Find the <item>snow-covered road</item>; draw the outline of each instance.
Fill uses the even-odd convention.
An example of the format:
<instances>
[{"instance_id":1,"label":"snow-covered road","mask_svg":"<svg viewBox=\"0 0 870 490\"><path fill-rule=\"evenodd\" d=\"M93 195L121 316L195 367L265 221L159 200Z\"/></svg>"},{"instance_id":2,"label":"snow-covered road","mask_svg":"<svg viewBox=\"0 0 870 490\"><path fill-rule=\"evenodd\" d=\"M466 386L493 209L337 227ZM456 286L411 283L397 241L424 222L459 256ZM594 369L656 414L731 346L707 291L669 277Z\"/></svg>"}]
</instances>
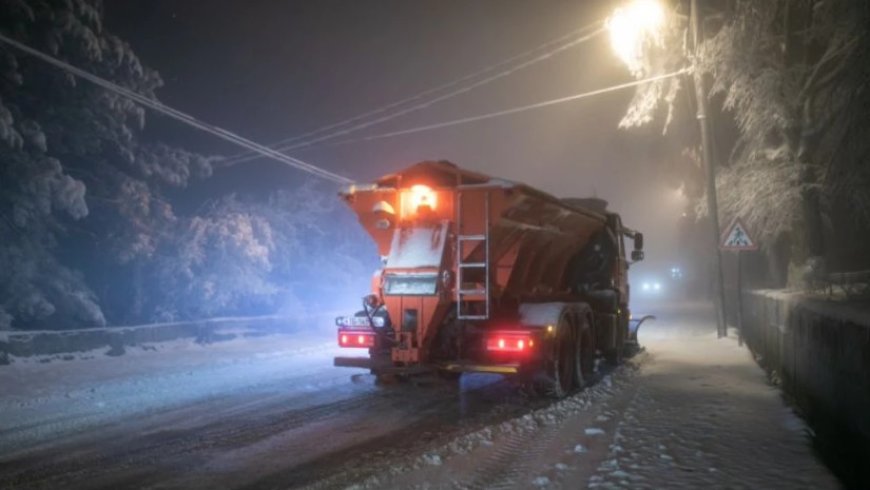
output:
<instances>
[{"instance_id":1,"label":"snow-covered road","mask_svg":"<svg viewBox=\"0 0 870 490\"><path fill-rule=\"evenodd\" d=\"M619 369L603 374L597 385L557 403L528 398L497 376L463 376L458 387L447 383L377 387L364 375L351 382L353 370L333 368L330 361L336 353L332 338L279 336L240 340L204 347L179 341L157 350L136 350L116 359L97 354L93 358L67 361L17 363L0 369L0 488L617 488L838 488L835 478L812 456L801 421L790 412L745 351L731 339L716 340L705 308L689 305L658 310L661 320L640 332L646 351Z\"/></svg>"},{"instance_id":2,"label":"snow-covered road","mask_svg":"<svg viewBox=\"0 0 870 490\"><path fill-rule=\"evenodd\" d=\"M20 360L0 370L0 415L0 488L280 488L304 485L334 476L339 469L356 478L371 475L383 462L425 448L497 420L510 419L544 402L527 399L498 377L470 376L461 380L460 387L440 382L425 386L376 386L364 371L332 368L332 358L339 353L331 334L327 337L277 336L238 340L204 347L188 341L160 345L158 350L134 348L118 359L95 352L74 360L45 362Z\"/></svg>"},{"instance_id":3,"label":"snow-covered road","mask_svg":"<svg viewBox=\"0 0 870 490\"><path fill-rule=\"evenodd\" d=\"M366 481L364 488L548 488L561 489L596 488L657 489L661 488L796 489L839 489L837 478L813 456L806 426L785 404L745 349L737 346L736 338L716 339L711 308L704 305L684 304L656 307L659 320L641 329L640 340L646 350L584 392L489 430L461 448L441 447L437 457L423 458L412 471Z\"/></svg>"}]
</instances>

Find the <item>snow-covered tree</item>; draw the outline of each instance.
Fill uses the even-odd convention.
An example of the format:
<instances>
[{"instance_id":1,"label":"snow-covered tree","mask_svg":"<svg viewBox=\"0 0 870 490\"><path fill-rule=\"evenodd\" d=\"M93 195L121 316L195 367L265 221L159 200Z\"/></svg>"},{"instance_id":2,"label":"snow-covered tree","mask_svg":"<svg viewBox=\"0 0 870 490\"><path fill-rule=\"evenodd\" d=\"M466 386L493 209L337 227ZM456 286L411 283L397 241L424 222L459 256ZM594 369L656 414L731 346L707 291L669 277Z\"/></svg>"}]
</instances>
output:
<instances>
[{"instance_id":1,"label":"snow-covered tree","mask_svg":"<svg viewBox=\"0 0 870 490\"><path fill-rule=\"evenodd\" d=\"M150 283L161 293L153 295L156 321L206 317L221 314L247 315L256 313L316 311L321 308L332 308L338 302L365 294L371 272L377 263L375 251L348 211L339 207L340 202L334 195L310 182L295 189L276 192L264 198L241 197L232 195L213 201L197 216L179 219L175 240L158 249L154 276Z\"/></svg>"},{"instance_id":2,"label":"snow-covered tree","mask_svg":"<svg viewBox=\"0 0 870 490\"><path fill-rule=\"evenodd\" d=\"M787 252L793 264L802 264L807 258L828 256L824 237L831 236L832 209L849 209L851 225L870 225L870 144L865 131L870 125L870 40L865 27L870 24L870 3L844 0L734 0L716 3L700 2L707 34L693 65L710 79L712 100L720 104L725 114L731 116L739 134L726 157L719 162L718 188L723 222L739 214L766 244L791 244ZM662 83L639 90L623 124L628 125L649 122L662 107L672 107L678 85ZM680 53L685 24L685 19L671 28L669 50ZM684 61L668 58L654 69L672 69ZM732 142L719 138L720 145Z\"/></svg>"},{"instance_id":3,"label":"snow-covered tree","mask_svg":"<svg viewBox=\"0 0 870 490\"><path fill-rule=\"evenodd\" d=\"M276 248L270 223L239 202L233 195L212 204L205 213L181 221L176 228L178 232L175 240L168 243L158 251L155 277L149 283L155 290L153 295L155 319L162 320L209 317L217 314L242 310L258 310L257 305L270 304L278 289L268 278Z\"/></svg>"},{"instance_id":4,"label":"snow-covered tree","mask_svg":"<svg viewBox=\"0 0 870 490\"><path fill-rule=\"evenodd\" d=\"M106 304L119 283L130 282L129 269L154 252L175 221L171 207L161 195L160 187L185 185L191 177L211 174L210 160L185 151L143 142L139 136L146 120L143 109L124 98L81 81L3 44L0 48L0 259L0 327L99 325L122 317L118 312L130 309L131 300L116 298L115 315L107 315ZM151 98L162 82L156 72L142 65L127 43L103 29L101 0L0 0L0 32Z\"/></svg>"},{"instance_id":5,"label":"snow-covered tree","mask_svg":"<svg viewBox=\"0 0 870 490\"><path fill-rule=\"evenodd\" d=\"M358 306L357 299L369 292L371 274L380 266L377 251L370 238L358 223L356 215L339 200L334 192L327 192L326 186L309 183L297 189L275 193L270 197L265 215L271 222L282 251L275 257L274 279L287 287L289 293L275 306L280 310L290 309L297 302L309 309L340 309Z\"/></svg>"},{"instance_id":6,"label":"snow-covered tree","mask_svg":"<svg viewBox=\"0 0 870 490\"><path fill-rule=\"evenodd\" d=\"M870 42L865 29L870 23L870 7L866 2L790 0L765 2L739 2L724 26L705 44L702 67L713 75L713 95L722 94L724 107L733 113L741 136L732 163L722 175L723 188L739 190L723 194L724 209L749 218L771 238L788 233L795 242L794 256L800 262L809 256L825 256L825 224L832 204L838 200L850 202L856 223L870 223L870 146L865 135L870 117L867 112L870 74ZM757 212L756 208L768 208L768 212Z\"/></svg>"}]
</instances>

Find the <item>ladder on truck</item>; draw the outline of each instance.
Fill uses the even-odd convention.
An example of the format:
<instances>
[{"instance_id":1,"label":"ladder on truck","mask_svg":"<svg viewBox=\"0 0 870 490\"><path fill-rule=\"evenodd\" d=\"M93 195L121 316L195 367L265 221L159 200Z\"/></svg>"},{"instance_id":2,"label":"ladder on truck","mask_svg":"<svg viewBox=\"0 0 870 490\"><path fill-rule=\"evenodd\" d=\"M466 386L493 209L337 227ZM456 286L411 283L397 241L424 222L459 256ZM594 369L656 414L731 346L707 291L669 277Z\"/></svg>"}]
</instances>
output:
<instances>
[{"instance_id":1,"label":"ladder on truck","mask_svg":"<svg viewBox=\"0 0 870 490\"><path fill-rule=\"evenodd\" d=\"M490 272L489 268L490 258L489 235L489 207L490 200L489 192L484 192L483 219L478 221L483 223L483 229L481 233L470 233L464 228L462 203L464 195L461 191L457 193L456 219L457 229L456 258L457 271L456 276L456 288L457 320L488 320L490 315ZM464 272L470 270L483 270L484 278L483 288L463 289L463 278ZM468 262L463 260L464 243L478 244L483 246L484 253L483 262ZM484 302L484 314L466 307L473 302Z\"/></svg>"}]
</instances>

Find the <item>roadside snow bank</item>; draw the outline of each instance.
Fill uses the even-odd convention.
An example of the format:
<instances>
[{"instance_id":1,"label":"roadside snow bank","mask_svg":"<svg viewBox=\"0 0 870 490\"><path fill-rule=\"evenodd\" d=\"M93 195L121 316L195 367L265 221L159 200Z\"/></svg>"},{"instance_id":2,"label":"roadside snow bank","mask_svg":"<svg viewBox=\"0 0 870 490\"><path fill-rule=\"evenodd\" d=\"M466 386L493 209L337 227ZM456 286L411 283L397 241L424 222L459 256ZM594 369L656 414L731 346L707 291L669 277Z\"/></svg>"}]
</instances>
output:
<instances>
[{"instance_id":1,"label":"roadside snow bank","mask_svg":"<svg viewBox=\"0 0 870 490\"><path fill-rule=\"evenodd\" d=\"M41 363L53 356L67 360L95 355L101 349L108 349L105 353L111 356L125 355L130 346L150 345L182 339L194 339L203 345L230 340L240 337L253 337L270 334L303 332L313 330L323 331L325 327L332 327L333 313L274 316L213 318L199 321L160 323L123 327L112 327L57 331L46 330L2 332L0 339L0 358L9 358L11 362L25 357L39 357Z\"/></svg>"},{"instance_id":2,"label":"roadside snow bank","mask_svg":"<svg viewBox=\"0 0 870 490\"><path fill-rule=\"evenodd\" d=\"M508 441L529 436L539 431L560 426L565 420L579 413L587 411L603 400L610 398L624 387L638 370L637 363L630 361L604 376L594 385L576 394L553 403L544 408L534 410L522 416L496 424L459 436L444 444L418 455L411 455L403 462L393 462L380 473L359 482L348 488L358 490L376 488L382 488L388 478L431 465L441 465L455 457L465 455L481 446L500 446ZM544 487L550 483L541 479L532 484ZM599 429L592 429L597 434L604 432ZM584 447L577 452L584 452ZM641 357L647 355L642 352Z\"/></svg>"}]
</instances>

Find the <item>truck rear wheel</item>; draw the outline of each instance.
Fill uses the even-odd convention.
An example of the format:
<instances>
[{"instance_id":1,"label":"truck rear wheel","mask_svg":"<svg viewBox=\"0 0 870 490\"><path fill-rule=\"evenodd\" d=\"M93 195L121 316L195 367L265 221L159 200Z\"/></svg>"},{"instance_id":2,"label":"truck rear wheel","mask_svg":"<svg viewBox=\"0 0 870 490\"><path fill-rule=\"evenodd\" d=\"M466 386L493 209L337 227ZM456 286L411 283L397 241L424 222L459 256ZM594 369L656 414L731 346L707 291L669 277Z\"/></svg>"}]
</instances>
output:
<instances>
[{"instance_id":1,"label":"truck rear wheel","mask_svg":"<svg viewBox=\"0 0 870 490\"><path fill-rule=\"evenodd\" d=\"M546 361L545 370L538 388L541 394L558 399L566 396L576 387L575 374L579 366L577 352L577 330L571 323L568 316L563 314L560 320L552 347L552 352L550 359Z\"/></svg>"},{"instance_id":2,"label":"truck rear wheel","mask_svg":"<svg viewBox=\"0 0 870 490\"><path fill-rule=\"evenodd\" d=\"M575 347L574 380L576 388L580 389L584 388L594 373L595 355L595 351L593 341L592 328L590 320L587 316L579 316L576 321L575 338L576 336Z\"/></svg>"}]
</instances>

